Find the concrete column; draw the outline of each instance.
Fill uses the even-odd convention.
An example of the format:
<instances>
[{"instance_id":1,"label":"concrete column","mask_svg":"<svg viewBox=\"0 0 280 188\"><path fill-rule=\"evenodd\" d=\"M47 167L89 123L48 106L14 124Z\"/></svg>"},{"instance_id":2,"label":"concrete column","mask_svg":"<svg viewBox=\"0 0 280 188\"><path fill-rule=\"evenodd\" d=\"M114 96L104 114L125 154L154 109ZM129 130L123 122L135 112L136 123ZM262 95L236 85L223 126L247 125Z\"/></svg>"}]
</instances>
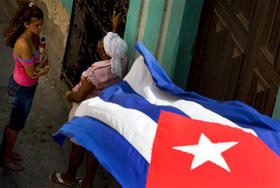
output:
<instances>
[{"instance_id":1,"label":"concrete column","mask_svg":"<svg viewBox=\"0 0 280 188\"><path fill-rule=\"evenodd\" d=\"M40 0L36 2L43 11L44 13L44 23L43 30L41 34L42 36L46 36L47 42L46 51L47 51L50 68L50 72L48 74L48 78L55 80L59 80L61 75L62 67L66 46L69 30L71 16L72 12L73 0Z\"/></svg>"},{"instance_id":2,"label":"concrete column","mask_svg":"<svg viewBox=\"0 0 280 188\"><path fill-rule=\"evenodd\" d=\"M128 49L129 63L131 66L137 55L133 46L136 41L141 41L154 55L172 80L181 88L185 88L191 59L191 50L196 36L203 0L141 0L130 0L129 10L127 18L125 34L125 39L128 43Z\"/></svg>"},{"instance_id":3,"label":"concrete column","mask_svg":"<svg viewBox=\"0 0 280 188\"><path fill-rule=\"evenodd\" d=\"M140 20L142 17L143 16L139 16L142 14L143 2L144 1L138 0L130 0L129 9L127 15L126 25L125 29L125 33L124 37L127 43L128 47L127 53L129 60L129 65L130 67L133 60L135 52L134 47L134 43L136 42L137 38L139 32Z\"/></svg>"},{"instance_id":4,"label":"concrete column","mask_svg":"<svg viewBox=\"0 0 280 188\"><path fill-rule=\"evenodd\" d=\"M280 121L280 90L279 88L277 99L274 107L273 116L272 117L277 120Z\"/></svg>"}]
</instances>

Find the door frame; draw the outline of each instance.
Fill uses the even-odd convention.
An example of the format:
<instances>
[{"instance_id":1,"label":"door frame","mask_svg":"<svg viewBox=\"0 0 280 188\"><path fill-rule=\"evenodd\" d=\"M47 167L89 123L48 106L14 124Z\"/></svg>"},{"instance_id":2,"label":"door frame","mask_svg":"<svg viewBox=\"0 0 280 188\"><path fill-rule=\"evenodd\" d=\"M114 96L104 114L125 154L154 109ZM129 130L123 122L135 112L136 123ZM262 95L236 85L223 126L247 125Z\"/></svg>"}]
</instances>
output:
<instances>
[{"instance_id":1,"label":"door frame","mask_svg":"<svg viewBox=\"0 0 280 188\"><path fill-rule=\"evenodd\" d=\"M129 62L130 66L135 59L137 54L135 52L134 43L138 41L142 41L144 36L150 36L146 32L149 30L145 28L150 26L150 24L144 24L144 28L140 28L140 25L147 21L149 18L149 16L154 16L152 13L152 8L149 8L151 1L149 0L142 1L130 1L128 14L126 24L125 35L125 39L128 44L128 50ZM172 57L176 56L173 54L177 54L175 62L170 65L174 68L170 69L165 68L165 70L169 76L175 80L177 85L179 84L181 87L185 89L187 80L189 74L188 70L182 75L176 77L174 70L179 68L180 64L184 64L185 67L189 67L191 59L193 53L191 52L198 30L198 26L200 22L200 16L202 12L202 6L205 2L205 0L190 0L188 4L184 4L188 10L195 10L190 13L196 19L186 19L181 27L182 28L187 29L183 26L188 25L194 29L191 30L192 32L185 33L185 38L189 39L189 50L187 56L190 58L180 59L179 55L182 51L182 46L179 47L179 50L171 52ZM156 25L161 27L156 28L162 33L157 36L162 38L162 34L167 32L171 27L172 24L168 24L176 19L177 24L179 22L174 13L169 19L166 19L166 14L164 15L161 10L159 15L157 15L157 19L152 19L157 23ZM276 102L274 107L273 118L279 120L280 120L280 89L279 89ZM167 4L171 2L173 3L176 1L165 0L164 8L173 7ZM168 46L167 43L169 42L164 42L160 48L167 50ZM167 21L168 25L163 28L164 25L159 22ZM183 36L178 34L179 35L174 35L174 41L179 39L175 37ZM159 59L163 59L163 57L159 57L159 54L153 54ZM181 16L180 19L184 21L184 16ZM177 61L182 61L179 65L176 62ZM186 2L185 0L181 0L180 3ZM157 45L158 49L162 43ZM169 11L169 16L172 15ZM158 41L158 38L155 40ZM152 47L147 46L148 48ZM163 39L166 40L166 38Z\"/></svg>"}]
</instances>

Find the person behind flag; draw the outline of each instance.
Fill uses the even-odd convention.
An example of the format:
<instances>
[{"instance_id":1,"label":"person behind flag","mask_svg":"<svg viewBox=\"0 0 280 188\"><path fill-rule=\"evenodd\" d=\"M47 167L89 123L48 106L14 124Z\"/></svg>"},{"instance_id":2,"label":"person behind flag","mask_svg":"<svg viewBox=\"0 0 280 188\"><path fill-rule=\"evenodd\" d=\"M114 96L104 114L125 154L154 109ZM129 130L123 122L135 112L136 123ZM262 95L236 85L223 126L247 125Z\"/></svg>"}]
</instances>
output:
<instances>
[{"instance_id":1,"label":"person behind flag","mask_svg":"<svg viewBox=\"0 0 280 188\"><path fill-rule=\"evenodd\" d=\"M121 80L126 70L127 64L127 58L125 54L127 49L127 45L125 41L117 34L112 32L108 32L104 39L99 41L97 50L100 56L105 60L94 63L85 71L81 74L81 80L72 90L66 93L66 97L68 101L73 103L73 106L69 114L69 122L74 116L74 114L81 101L97 96L104 88L117 82ZM75 140L72 140L72 149L70 154L68 168L65 173L52 173L49 177L53 182L71 186L76 183L75 176L78 168L82 162L84 157L84 150L86 154L86 178L83 180L80 179L79 182L82 187L91 187L93 178L98 166L98 162L94 156L91 152L86 150L80 146L75 143Z\"/></svg>"},{"instance_id":2,"label":"person behind flag","mask_svg":"<svg viewBox=\"0 0 280 188\"><path fill-rule=\"evenodd\" d=\"M103 90L98 96L85 101L80 105L75 114L76 118L62 126L59 131L53 134L53 138L59 145L63 145L65 138L74 138L78 143L93 153L100 163L116 180L123 188L175 187L280 187L280 176L278 172L280 167L280 122L262 114L251 107L239 101L218 101L204 97L192 91L185 91L175 85L168 76L152 54L143 43L139 42L134 45L141 55L135 61L123 80Z\"/></svg>"},{"instance_id":3,"label":"person behind flag","mask_svg":"<svg viewBox=\"0 0 280 188\"><path fill-rule=\"evenodd\" d=\"M22 1L10 21L10 24L4 34L6 45L11 48L13 48L13 58L15 63L15 67L13 73L8 82L8 88L7 86L8 93L11 103L11 111L10 118L5 127L3 139L1 146L1 163L6 167L14 171L21 171L25 168L16 162L22 160L21 156L13 151L14 146L18 136L19 132L23 129L31 108L39 77L48 73L49 70L47 66L47 54L42 54L43 57L41 61L39 59L40 55L39 50L39 35L42 29L44 15L41 9L30 1Z\"/></svg>"}]
</instances>

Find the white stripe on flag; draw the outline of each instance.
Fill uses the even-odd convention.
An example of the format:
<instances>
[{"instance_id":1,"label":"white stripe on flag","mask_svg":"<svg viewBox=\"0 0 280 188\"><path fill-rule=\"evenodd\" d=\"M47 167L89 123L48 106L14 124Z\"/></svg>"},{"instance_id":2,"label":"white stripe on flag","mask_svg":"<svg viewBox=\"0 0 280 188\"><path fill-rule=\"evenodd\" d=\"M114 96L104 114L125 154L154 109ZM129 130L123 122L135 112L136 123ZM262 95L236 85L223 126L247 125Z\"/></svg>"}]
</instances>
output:
<instances>
[{"instance_id":1,"label":"white stripe on flag","mask_svg":"<svg viewBox=\"0 0 280 188\"><path fill-rule=\"evenodd\" d=\"M127 141L131 143L144 158L150 163L153 142L155 135L157 127L157 123L150 118L150 117L143 113L137 110L125 108L117 104L104 101L98 97L94 97L83 102L81 104L76 111L75 116L86 116L93 117L97 119L110 126L121 134Z\"/></svg>"},{"instance_id":2,"label":"white stripe on flag","mask_svg":"<svg viewBox=\"0 0 280 188\"><path fill-rule=\"evenodd\" d=\"M136 59L131 69L124 79L124 80L128 82L135 92L142 96L152 104L157 105L163 105L176 107L193 119L201 120L209 122L218 123L241 129L246 132L250 133L256 136L256 133L251 129L243 128L237 125L233 122L221 116L220 115L205 108L201 105L195 102L191 101L182 100L177 98L162 91L158 88L154 82L149 70L144 62L143 56L141 56Z\"/></svg>"}]
</instances>

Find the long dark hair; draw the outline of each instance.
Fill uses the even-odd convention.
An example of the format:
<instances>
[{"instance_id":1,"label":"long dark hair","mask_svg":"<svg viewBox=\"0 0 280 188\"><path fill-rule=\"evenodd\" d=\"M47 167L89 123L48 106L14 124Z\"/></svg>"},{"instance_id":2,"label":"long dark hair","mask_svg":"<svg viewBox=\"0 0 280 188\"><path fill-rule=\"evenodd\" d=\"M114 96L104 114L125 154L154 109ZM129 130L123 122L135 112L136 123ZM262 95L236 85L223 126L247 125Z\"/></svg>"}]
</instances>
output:
<instances>
[{"instance_id":1,"label":"long dark hair","mask_svg":"<svg viewBox=\"0 0 280 188\"><path fill-rule=\"evenodd\" d=\"M44 17L42 10L37 6L33 4L33 2L28 1L24 1L20 3L12 18L11 19L8 27L4 33L4 36L7 47L9 47L13 48L15 43L17 39L25 30L24 22L30 22L32 17L35 18L40 19Z\"/></svg>"}]
</instances>

